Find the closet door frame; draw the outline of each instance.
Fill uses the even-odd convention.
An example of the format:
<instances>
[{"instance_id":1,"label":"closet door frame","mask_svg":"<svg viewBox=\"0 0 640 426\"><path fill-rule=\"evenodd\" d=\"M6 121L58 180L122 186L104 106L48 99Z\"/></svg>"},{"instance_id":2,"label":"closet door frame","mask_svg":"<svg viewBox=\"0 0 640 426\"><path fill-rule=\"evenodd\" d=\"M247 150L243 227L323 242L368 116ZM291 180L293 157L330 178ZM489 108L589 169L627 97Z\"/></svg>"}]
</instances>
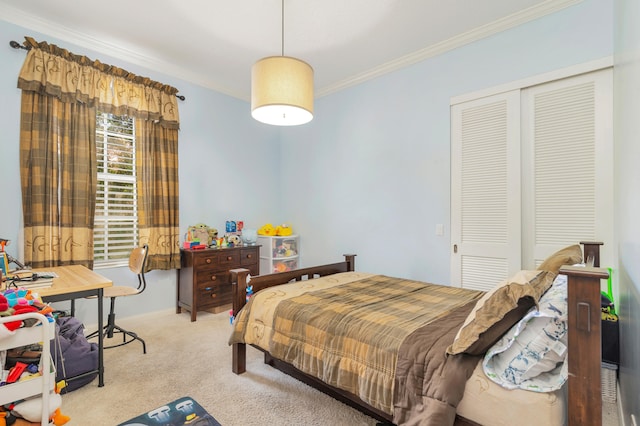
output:
<instances>
[{"instance_id":1,"label":"closet door frame","mask_svg":"<svg viewBox=\"0 0 640 426\"><path fill-rule=\"evenodd\" d=\"M561 69L479 91L458 96L451 99L451 219L451 285L461 287L462 281L461 260L460 255L461 228L460 215L461 201L457 171L460 167L459 148L460 129L456 128L455 110L462 104L515 91L521 96L521 91L530 87L613 67L613 57L606 57L601 59ZM525 250L522 246L531 242L531 234L527 235L525 222L531 219L520 212L521 223L517 235L511 237L519 242L518 254L510 262L511 266L518 262L518 269L525 267L532 267L535 263L533 250ZM599 208L604 204L613 206L613 173L598 174L598 188L607 188L597 190L603 196L597 200ZM612 239L604 242L609 246L608 255L604 255L603 265L615 265L615 249L614 232L602 234L609 235ZM596 157L610 164L613 170L613 149L607 149L601 145L597 145ZM529 208L532 203L521 196L518 202L519 208L524 209ZM520 154L520 159L517 163L521 170L530 166L524 164L524 155ZM522 182L517 179L522 191L528 190L529 181ZM520 112L521 102L518 101L518 126L523 121ZM600 126L596 132L607 131L605 126ZM529 149L520 142L521 150ZM612 90L609 90L609 96L612 96ZM607 225L612 231L613 225ZM608 223L614 223L612 218ZM613 128L609 122L609 129ZM599 134L598 139L603 135Z\"/></svg>"}]
</instances>

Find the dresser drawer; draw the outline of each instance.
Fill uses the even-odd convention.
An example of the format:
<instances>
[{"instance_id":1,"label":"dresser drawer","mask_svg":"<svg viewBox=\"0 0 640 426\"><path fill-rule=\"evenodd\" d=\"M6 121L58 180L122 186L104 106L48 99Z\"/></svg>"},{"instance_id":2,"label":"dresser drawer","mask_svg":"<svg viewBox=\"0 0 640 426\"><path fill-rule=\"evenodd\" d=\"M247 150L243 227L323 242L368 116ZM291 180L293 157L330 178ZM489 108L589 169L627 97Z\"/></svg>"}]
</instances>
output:
<instances>
[{"instance_id":1,"label":"dresser drawer","mask_svg":"<svg viewBox=\"0 0 640 426\"><path fill-rule=\"evenodd\" d=\"M205 253L199 253L194 255L193 264L194 268L199 269L207 268L209 266L217 268L218 260L219 253L211 252L209 251Z\"/></svg>"},{"instance_id":2,"label":"dresser drawer","mask_svg":"<svg viewBox=\"0 0 640 426\"><path fill-rule=\"evenodd\" d=\"M227 270L236 267L240 265L240 250L231 251L222 253L218 253L218 264L219 268Z\"/></svg>"},{"instance_id":3,"label":"dresser drawer","mask_svg":"<svg viewBox=\"0 0 640 426\"><path fill-rule=\"evenodd\" d=\"M232 294L231 287L227 285L222 285L213 284L209 285L198 286L198 302L201 307L205 308L209 306L219 306L231 303L232 299Z\"/></svg>"},{"instance_id":4,"label":"dresser drawer","mask_svg":"<svg viewBox=\"0 0 640 426\"><path fill-rule=\"evenodd\" d=\"M258 249L254 248L249 248L245 249L240 249L240 265L245 267L253 264L258 263L259 257L259 253Z\"/></svg>"},{"instance_id":5,"label":"dresser drawer","mask_svg":"<svg viewBox=\"0 0 640 426\"><path fill-rule=\"evenodd\" d=\"M231 281L230 277L230 273L227 271L220 271L213 270L209 271L199 271L195 274L194 279L196 286L200 288L200 287L214 284L219 285L223 284L230 285Z\"/></svg>"}]
</instances>

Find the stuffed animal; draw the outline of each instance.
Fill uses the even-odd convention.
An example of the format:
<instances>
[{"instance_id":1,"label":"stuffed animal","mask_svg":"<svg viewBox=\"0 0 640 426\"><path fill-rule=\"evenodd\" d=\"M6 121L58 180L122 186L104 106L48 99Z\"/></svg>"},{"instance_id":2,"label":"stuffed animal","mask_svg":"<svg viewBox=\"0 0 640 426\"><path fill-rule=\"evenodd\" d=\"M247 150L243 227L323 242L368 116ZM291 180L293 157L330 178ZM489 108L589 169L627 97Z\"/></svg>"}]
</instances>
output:
<instances>
[{"instance_id":1,"label":"stuffed animal","mask_svg":"<svg viewBox=\"0 0 640 426\"><path fill-rule=\"evenodd\" d=\"M187 241L193 242L197 241L201 244L209 246L211 242L209 228L206 224L202 223L198 223L198 224L188 227L187 237Z\"/></svg>"},{"instance_id":2,"label":"stuffed animal","mask_svg":"<svg viewBox=\"0 0 640 426\"><path fill-rule=\"evenodd\" d=\"M257 230L258 235L271 236L275 236L276 234L276 229L271 223L267 223Z\"/></svg>"},{"instance_id":3,"label":"stuffed animal","mask_svg":"<svg viewBox=\"0 0 640 426\"><path fill-rule=\"evenodd\" d=\"M257 234L267 236L289 236L293 233L292 229L288 224L284 223L275 227L271 223L267 223L257 230Z\"/></svg>"},{"instance_id":4,"label":"stuffed animal","mask_svg":"<svg viewBox=\"0 0 640 426\"><path fill-rule=\"evenodd\" d=\"M215 228L209 228L208 231L209 236L208 240L208 244L210 247L213 243L214 244L218 237L218 230Z\"/></svg>"},{"instance_id":5,"label":"stuffed animal","mask_svg":"<svg viewBox=\"0 0 640 426\"><path fill-rule=\"evenodd\" d=\"M40 421L42 412L42 403L43 405L42 397L38 396L39 397L33 397L22 400L14 405L11 411L15 415L31 422L36 422ZM56 410L61 407L62 399L60 395L56 393L50 393L48 400L50 416L56 414Z\"/></svg>"},{"instance_id":6,"label":"stuffed animal","mask_svg":"<svg viewBox=\"0 0 640 426\"><path fill-rule=\"evenodd\" d=\"M242 245L242 241L240 236L235 234L231 234L226 237L229 245L237 247Z\"/></svg>"},{"instance_id":7,"label":"stuffed animal","mask_svg":"<svg viewBox=\"0 0 640 426\"><path fill-rule=\"evenodd\" d=\"M288 224L284 223L285 224L278 225L276 228L276 235L279 236L288 236L292 235L292 229Z\"/></svg>"}]
</instances>

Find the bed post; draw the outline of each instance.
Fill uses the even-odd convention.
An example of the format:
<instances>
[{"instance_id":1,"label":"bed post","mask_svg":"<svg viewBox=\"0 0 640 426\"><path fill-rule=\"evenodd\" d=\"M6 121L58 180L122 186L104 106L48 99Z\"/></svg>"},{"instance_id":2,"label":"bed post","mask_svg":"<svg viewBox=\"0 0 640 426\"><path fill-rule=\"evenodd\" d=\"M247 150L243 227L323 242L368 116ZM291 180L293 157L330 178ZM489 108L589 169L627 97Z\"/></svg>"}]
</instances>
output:
<instances>
[{"instance_id":1,"label":"bed post","mask_svg":"<svg viewBox=\"0 0 640 426\"><path fill-rule=\"evenodd\" d=\"M345 261L347 264L347 271L351 272L355 271L355 260L356 254L344 254Z\"/></svg>"},{"instance_id":2,"label":"bed post","mask_svg":"<svg viewBox=\"0 0 640 426\"><path fill-rule=\"evenodd\" d=\"M601 293L600 280L609 278L608 270L602 268L574 266L564 266L560 269L559 274L566 274L568 278L568 348L568 424L577 426L594 425L600 426L602 422L601 365ZM587 243L585 247L585 260L591 251L587 251ZM594 245L588 250L599 249L599 245ZM593 258L595 263L596 258L599 264L599 254Z\"/></svg>"},{"instance_id":3,"label":"bed post","mask_svg":"<svg viewBox=\"0 0 640 426\"><path fill-rule=\"evenodd\" d=\"M592 266L599 267L600 265L600 246L603 245L603 242L580 242L581 245L583 245L584 256L583 257L585 263L588 263L588 259L592 258L593 260Z\"/></svg>"},{"instance_id":4,"label":"bed post","mask_svg":"<svg viewBox=\"0 0 640 426\"><path fill-rule=\"evenodd\" d=\"M247 278L250 271L247 269L241 268L231 270L232 294L232 315L235 316L246 303L246 298ZM232 371L236 374L243 374L246 370L246 344L242 343L234 343L232 346Z\"/></svg>"}]
</instances>

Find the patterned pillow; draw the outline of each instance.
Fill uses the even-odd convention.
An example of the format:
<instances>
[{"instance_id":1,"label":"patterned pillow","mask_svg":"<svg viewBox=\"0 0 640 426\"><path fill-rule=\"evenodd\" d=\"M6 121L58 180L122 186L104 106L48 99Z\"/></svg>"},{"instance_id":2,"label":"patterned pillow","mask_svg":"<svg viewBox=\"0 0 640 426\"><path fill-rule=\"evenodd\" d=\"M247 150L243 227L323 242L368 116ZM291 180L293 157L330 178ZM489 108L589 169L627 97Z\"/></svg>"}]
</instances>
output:
<instances>
[{"instance_id":1,"label":"patterned pillow","mask_svg":"<svg viewBox=\"0 0 640 426\"><path fill-rule=\"evenodd\" d=\"M568 368L565 362L567 351L567 277L559 274L551 288L540 300L538 310L533 309L520 321L515 325L492 347L488 351L484 358L483 367L485 373L491 380L508 389L524 389L539 392L548 392L559 389L566 381Z\"/></svg>"},{"instance_id":2,"label":"patterned pillow","mask_svg":"<svg viewBox=\"0 0 640 426\"><path fill-rule=\"evenodd\" d=\"M549 271L557 273L562 265L572 265L581 263L583 260L582 251L580 245L575 244L564 248L554 253L544 260L542 264L536 269L541 270Z\"/></svg>"},{"instance_id":3,"label":"patterned pillow","mask_svg":"<svg viewBox=\"0 0 640 426\"><path fill-rule=\"evenodd\" d=\"M448 346L447 353L452 354L466 353L473 355L482 355L508 330L524 316L538 301L542 295L551 285L556 274L550 272L538 270L532 271L524 270L503 281L481 298L467 318L458 332L452 345Z\"/></svg>"}]
</instances>

